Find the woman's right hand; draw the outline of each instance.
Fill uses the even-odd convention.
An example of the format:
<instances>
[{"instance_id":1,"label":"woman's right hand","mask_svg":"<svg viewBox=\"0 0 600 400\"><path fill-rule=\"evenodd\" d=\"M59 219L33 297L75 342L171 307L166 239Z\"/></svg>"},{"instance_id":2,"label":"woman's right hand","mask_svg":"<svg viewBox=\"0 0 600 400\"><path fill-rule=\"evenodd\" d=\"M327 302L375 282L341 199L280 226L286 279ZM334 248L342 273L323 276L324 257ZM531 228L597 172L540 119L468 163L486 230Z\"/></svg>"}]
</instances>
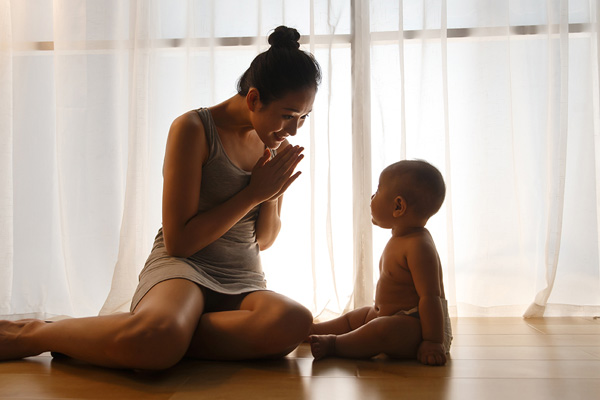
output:
<instances>
[{"instance_id":1,"label":"woman's right hand","mask_svg":"<svg viewBox=\"0 0 600 400\"><path fill-rule=\"evenodd\" d=\"M265 149L263 156L258 160L253 169L250 183L248 188L257 201L261 203L265 201L275 200L282 195L285 191L301 173L300 171L294 173L295 168L304 156L301 152L305 149L303 147L288 145L273 158L270 160L270 153L269 149Z\"/></svg>"}]
</instances>

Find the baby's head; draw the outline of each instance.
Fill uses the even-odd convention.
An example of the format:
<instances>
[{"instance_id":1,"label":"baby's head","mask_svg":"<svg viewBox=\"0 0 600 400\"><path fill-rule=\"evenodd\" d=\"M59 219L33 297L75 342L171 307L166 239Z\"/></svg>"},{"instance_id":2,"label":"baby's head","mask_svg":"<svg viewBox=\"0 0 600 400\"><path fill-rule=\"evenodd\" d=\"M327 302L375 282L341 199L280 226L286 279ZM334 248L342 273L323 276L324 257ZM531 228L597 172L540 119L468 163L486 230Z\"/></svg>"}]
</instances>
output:
<instances>
[{"instance_id":1,"label":"baby's head","mask_svg":"<svg viewBox=\"0 0 600 400\"><path fill-rule=\"evenodd\" d=\"M387 167L381 172L380 185L386 185L388 190L396 196L401 196L406 203L406 205L416 217L421 218L425 221L438 212L444 200L446 190L443 177L437 168L425 161L421 160L402 160Z\"/></svg>"}]
</instances>

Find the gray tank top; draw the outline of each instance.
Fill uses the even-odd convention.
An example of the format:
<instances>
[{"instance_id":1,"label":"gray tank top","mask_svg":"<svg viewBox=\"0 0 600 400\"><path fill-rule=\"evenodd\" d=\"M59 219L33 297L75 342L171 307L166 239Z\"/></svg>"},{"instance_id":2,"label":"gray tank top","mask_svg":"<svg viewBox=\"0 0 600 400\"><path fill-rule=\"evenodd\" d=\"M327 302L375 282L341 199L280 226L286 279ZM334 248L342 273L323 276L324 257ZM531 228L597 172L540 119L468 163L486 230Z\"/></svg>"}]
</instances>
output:
<instances>
[{"instance_id":1,"label":"gray tank top","mask_svg":"<svg viewBox=\"0 0 600 400\"><path fill-rule=\"evenodd\" d=\"M256 206L227 232L217 240L187 258L173 257L166 252L162 228L158 230L152 250L139 277L139 283L131 303L131 311L135 308L144 295L155 285L169 279L180 278L189 280L219 293L236 294L266 289L266 282L262 269L255 228L260 206ZM210 209L226 201L249 184L251 173L243 170L233 164L224 150L210 111L205 108L197 110L205 129L209 155L202 172L201 192L198 210L203 211Z\"/></svg>"},{"instance_id":2,"label":"gray tank top","mask_svg":"<svg viewBox=\"0 0 600 400\"><path fill-rule=\"evenodd\" d=\"M260 206L256 206L221 237L193 255L189 259L200 267L205 272L220 281L240 280L260 281L264 280L256 236L255 225ZM225 152L210 111L205 108L196 110L205 127L207 142L209 149L209 156L203 168L200 200L198 208L200 212L210 209L226 201L249 184L251 174L234 165Z\"/></svg>"}]
</instances>

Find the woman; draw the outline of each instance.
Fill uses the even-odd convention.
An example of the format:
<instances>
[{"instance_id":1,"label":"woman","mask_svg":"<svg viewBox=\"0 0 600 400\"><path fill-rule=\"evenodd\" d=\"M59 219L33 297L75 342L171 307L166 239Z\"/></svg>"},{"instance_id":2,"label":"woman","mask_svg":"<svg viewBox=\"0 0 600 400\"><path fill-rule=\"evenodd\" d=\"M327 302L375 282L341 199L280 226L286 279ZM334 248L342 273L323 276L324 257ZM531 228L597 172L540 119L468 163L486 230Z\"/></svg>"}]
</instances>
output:
<instances>
[{"instance_id":1,"label":"woman","mask_svg":"<svg viewBox=\"0 0 600 400\"><path fill-rule=\"evenodd\" d=\"M295 169L302 158L302 148L289 145L286 138L294 135L310 113L320 78L320 68L313 56L300 50L297 30L280 26L269 37L270 49L258 55L238 82L238 94L213 107L188 112L174 120L169 133L164 163L163 222L143 271L129 313L64 320L50 324L38 320L0 321L0 360L20 358L51 351L60 353L98 365L117 368L162 369L172 366L184 357L225 360L281 357L293 350L307 335L312 322L312 314L301 305L281 295L267 290L260 263L259 251L270 247L279 232L282 195L299 174Z\"/></svg>"}]
</instances>

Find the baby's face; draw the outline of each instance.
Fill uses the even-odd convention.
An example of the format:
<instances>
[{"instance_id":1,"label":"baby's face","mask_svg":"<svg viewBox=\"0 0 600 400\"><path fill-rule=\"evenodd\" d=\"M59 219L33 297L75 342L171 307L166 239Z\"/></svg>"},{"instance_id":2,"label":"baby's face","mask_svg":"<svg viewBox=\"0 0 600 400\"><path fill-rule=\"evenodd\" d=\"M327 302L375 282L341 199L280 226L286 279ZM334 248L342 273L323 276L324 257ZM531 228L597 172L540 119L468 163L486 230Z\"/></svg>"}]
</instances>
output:
<instances>
[{"instance_id":1,"label":"baby's face","mask_svg":"<svg viewBox=\"0 0 600 400\"><path fill-rule=\"evenodd\" d=\"M372 222L376 225L382 228L388 229L393 226L394 218L393 214L395 205L394 200L396 196L395 192L391 190L392 185L388 173L387 175L385 170L380 176L378 187L377 191L371 196L371 208Z\"/></svg>"}]
</instances>

